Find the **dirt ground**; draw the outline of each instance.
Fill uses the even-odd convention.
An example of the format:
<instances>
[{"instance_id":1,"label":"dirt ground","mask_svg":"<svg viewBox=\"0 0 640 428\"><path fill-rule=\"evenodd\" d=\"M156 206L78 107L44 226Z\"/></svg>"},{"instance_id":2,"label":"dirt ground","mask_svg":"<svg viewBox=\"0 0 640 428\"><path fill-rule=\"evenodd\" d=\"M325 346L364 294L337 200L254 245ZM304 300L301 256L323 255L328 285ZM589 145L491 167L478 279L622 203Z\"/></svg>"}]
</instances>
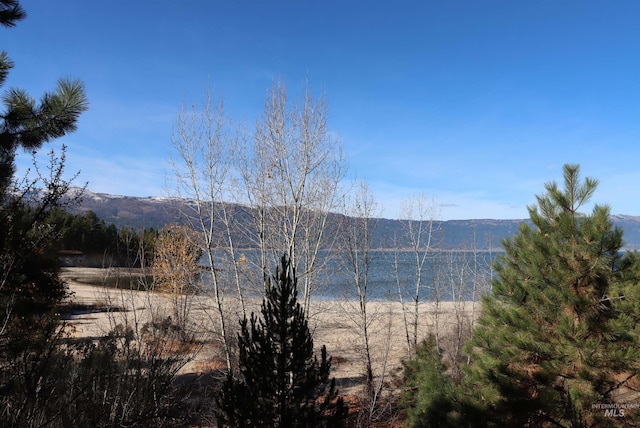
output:
<instances>
[{"instance_id":1,"label":"dirt ground","mask_svg":"<svg viewBox=\"0 0 640 428\"><path fill-rule=\"evenodd\" d=\"M69 300L75 309L70 313L68 320L78 337L102 337L117 323L125 321L140 325L154 314L172 315L175 304L170 295L128 289L131 284L136 289L141 276L139 271L122 269L64 268L61 275L72 294ZM361 320L357 302L337 301L315 301L310 310L310 327L314 334L314 342L317 348L326 345L328 355L333 358L332 373L342 393L356 394L361 385L363 370ZM367 306L373 368L375 374L386 373L385 380L392 383L392 374L399 371L402 359L407 355L407 338L402 307L399 302L369 302ZM191 327L204 339L203 343L216 343L206 339L215 336L215 316L213 300L208 297L198 296L186 301ZM441 302L438 307L438 324L441 331L452 331L457 322L457 316L474 317L479 313L479 304L473 305L469 302L456 305L451 302ZM181 369L183 373L198 373L220 365L221 352L215 345L203 347L194 360ZM423 337L434 331L436 307L434 303L425 303L420 306L419 336ZM227 298L225 306L229 312L231 327L237 327L241 308L233 299ZM251 302L250 310L259 313L259 302ZM107 283L127 286L120 289L100 285Z\"/></svg>"}]
</instances>

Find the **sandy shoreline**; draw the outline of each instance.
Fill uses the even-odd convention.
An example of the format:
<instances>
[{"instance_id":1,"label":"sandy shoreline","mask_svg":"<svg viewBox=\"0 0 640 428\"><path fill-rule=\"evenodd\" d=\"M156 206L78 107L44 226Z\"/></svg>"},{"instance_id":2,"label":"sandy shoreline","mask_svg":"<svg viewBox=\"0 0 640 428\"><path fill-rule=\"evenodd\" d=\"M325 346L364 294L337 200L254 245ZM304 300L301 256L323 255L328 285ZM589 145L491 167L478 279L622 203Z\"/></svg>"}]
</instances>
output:
<instances>
[{"instance_id":1,"label":"sandy shoreline","mask_svg":"<svg viewBox=\"0 0 640 428\"><path fill-rule=\"evenodd\" d=\"M118 322L140 322L155 314L172 314L173 308L171 297L163 294L138 291L123 290L88 284L101 284L101 278L116 278L127 284L136 282L140 273L124 269L119 270L90 268L63 268L61 276L68 285L71 293L70 302L79 307L95 307L89 311L78 311L70 316L68 321L75 329L74 334L79 337L102 337ZM322 300L313 303L310 312L310 327L314 334L314 342L318 348L326 344L328 355L333 357L332 374L343 391L355 389L363 371L361 319L356 302ZM373 368L376 374L385 371L388 375L401 366L401 360L407 356L407 333L405 327L402 306L399 302L369 302L367 306ZM463 302L457 305L452 302L440 302L438 308L438 325L441 332L453 331L459 317L465 317L466 321L480 312L480 305ZM191 324L203 336L212 334L214 317L213 302L209 297L198 296L189 300L190 316L195 322ZM183 368L183 372L200 372L215 363L216 359L214 346L205 346L194 360ZM421 303L420 308L419 338L422 338L434 331L436 320L434 303ZM232 298L224 302L228 310L232 326L236 326L240 315L240 308ZM259 312L259 302L253 302L249 311Z\"/></svg>"}]
</instances>

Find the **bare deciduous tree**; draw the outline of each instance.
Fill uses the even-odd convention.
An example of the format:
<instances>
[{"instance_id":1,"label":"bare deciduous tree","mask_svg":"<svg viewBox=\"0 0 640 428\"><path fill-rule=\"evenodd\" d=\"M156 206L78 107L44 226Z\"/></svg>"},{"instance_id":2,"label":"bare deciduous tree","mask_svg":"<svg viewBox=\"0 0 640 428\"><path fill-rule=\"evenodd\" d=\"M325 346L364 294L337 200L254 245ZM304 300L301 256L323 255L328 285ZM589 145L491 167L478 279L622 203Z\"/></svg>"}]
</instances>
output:
<instances>
[{"instance_id":1,"label":"bare deciduous tree","mask_svg":"<svg viewBox=\"0 0 640 428\"><path fill-rule=\"evenodd\" d=\"M288 91L282 82L275 82L268 94L263 115L258 121L252 145L246 149L244 160L240 168L247 194L247 199L252 209L256 231L257 246L261 253L260 262L263 275L267 273L267 267L277 262L283 253L287 254L302 283L303 303L307 316L318 272L324 261L319 258L321 249L331 247L334 237L327 235L328 214L336 208L339 200L338 187L345 173L345 163L338 140L332 136L327 127L327 106L324 98L314 99L307 84L300 103L288 101Z\"/></svg>"},{"instance_id":2,"label":"bare deciduous tree","mask_svg":"<svg viewBox=\"0 0 640 428\"><path fill-rule=\"evenodd\" d=\"M455 250L445 249L438 252L438 259L434 266L435 270L434 286L449 302L449 309L447 323L438 324L441 328L435 329L434 336L450 365L448 372L451 377L457 380L463 375L463 365L470 363L469 358L463 355L463 345L471 335L477 315L476 307L481 296L489 290L489 283L491 272L491 252L485 253L478 248L474 231L473 240L466 248Z\"/></svg>"},{"instance_id":3,"label":"bare deciduous tree","mask_svg":"<svg viewBox=\"0 0 640 428\"><path fill-rule=\"evenodd\" d=\"M439 211L434 200L429 201L424 193L403 201L402 212L405 233L410 246L409 250L411 255L411 272L403 272L398 261L399 254L396 254L395 265L399 297L402 307L404 319L408 353L410 357L414 353L419 341L420 300L424 298L425 281L427 270L433 262L431 252L435 245L439 226L437 222ZM414 309L410 310L404 300L404 295L411 287L413 291L411 297ZM436 316L438 310L436 300Z\"/></svg>"},{"instance_id":4,"label":"bare deciduous tree","mask_svg":"<svg viewBox=\"0 0 640 428\"><path fill-rule=\"evenodd\" d=\"M224 305L225 286L220 277L220 259L216 251L231 233L228 228L230 224L224 221L228 207L225 201L229 194L229 187L235 147L242 136L233 130L232 124L225 114L223 101L214 104L210 91L207 91L206 101L201 110L195 105L190 109L182 108L178 115L172 137L172 141L177 159L171 160L175 183L173 194L190 200L189 210L181 213L189 226L198 232L200 248L204 256L215 306L217 325L227 366L231 370L231 351L229 343L229 334ZM244 305L240 284L236 283L236 290L242 305ZM231 255L231 266L235 266L235 258ZM221 247L233 250L233 246L229 246L227 241L227 245Z\"/></svg>"},{"instance_id":5,"label":"bare deciduous tree","mask_svg":"<svg viewBox=\"0 0 640 428\"><path fill-rule=\"evenodd\" d=\"M268 94L264 113L258 121L252 139L243 128L233 126L225 114L222 102L213 104L210 92L203 108L182 109L178 116L172 140L177 155L172 164L175 181L174 195L190 199L190 210L182 213L190 227L198 231L200 244L208 268L223 348L230 368L228 329L225 316L229 309L223 303L234 285L243 316L247 314L245 294L248 288L262 286L270 268L286 253L298 273L302 287L304 305L307 316L318 273L325 260L320 257L321 250L331 247L334 236L327 233L329 214L336 209L338 198L338 186L344 174L344 161L338 140L327 130L327 109L324 97L316 101L307 85L301 103L290 103L284 84L275 83ZM240 236L260 252L259 260L239 253L235 240ZM258 264L257 268L248 267L249 263ZM229 201L245 204L243 208ZM254 222L246 222L248 216Z\"/></svg>"},{"instance_id":6,"label":"bare deciduous tree","mask_svg":"<svg viewBox=\"0 0 640 428\"><path fill-rule=\"evenodd\" d=\"M380 251L376 251L376 241L381 207L370 191L367 182L360 182L354 188L353 192L347 197L343 211L346 215L340 234L341 239L339 248L343 264L349 279L345 292L347 299L347 315L351 316L356 328L363 364L364 390L357 419L357 426L367 427L372 426L385 410L381 404L386 383L391 343L393 314L391 304L387 302L388 311L384 311L382 304L371 307L372 293L380 295L380 290L371 290L373 270L383 261Z\"/></svg>"},{"instance_id":7,"label":"bare deciduous tree","mask_svg":"<svg viewBox=\"0 0 640 428\"><path fill-rule=\"evenodd\" d=\"M343 263L350 279L350 283L347 290L348 302L353 295L357 303L357 313L359 318L355 320L359 331L359 335L362 339L365 378L368 395L372 392L374 379L370 346L369 327L371 322L369 318L368 305L370 297L369 293L369 282L371 270L375 261L374 244L374 238L377 226L377 218L380 214L379 206L371 194L366 182L361 182L357 187L352 199L347 202L344 211L347 216L341 232L342 242L340 248L343 255Z\"/></svg>"}]
</instances>

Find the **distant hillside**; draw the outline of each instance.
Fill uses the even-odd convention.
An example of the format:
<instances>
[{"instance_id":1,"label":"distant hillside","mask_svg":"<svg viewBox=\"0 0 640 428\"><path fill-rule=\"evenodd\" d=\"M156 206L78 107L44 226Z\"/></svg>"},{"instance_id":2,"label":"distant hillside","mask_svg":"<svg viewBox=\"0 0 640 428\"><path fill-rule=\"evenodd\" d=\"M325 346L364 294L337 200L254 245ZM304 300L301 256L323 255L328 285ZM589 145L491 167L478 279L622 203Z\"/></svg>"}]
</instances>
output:
<instances>
[{"instance_id":1,"label":"distant hillside","mask_svg":"<svg viewBox=\"0 0 640 428\"><path fill-rule=\"evenodd\" d=\"M158 229L168 224L179 221L179 207L188 204L187 200L157 197L138 197L122 196L91 192L87 190L84 193L81 205L76 207L71 207L70 211L77 213L92 211L100 218L106 222L115 224L118 228L123 227L129 227L137 229L150 228L152 227Z\"/></svg>"},{"instance_id":2,"label":"distant hillside","mask_svg":"<svg viewBox=\"0 0 640 428\"><path fill-rule=\"evenodd\" d=\"M169 223L180 221L180 208L191 204L188 200L171 198L118 196L86 191L81 205L70 210L77 213L91 210L108 223L114 223L118 228L127 227L139 229L152 227L158 229ZM435 225L438 230L435 236L442 248L468 250L474 247L479 250L500 249L501 240L516 233L522 220L469 219L471 220L452 220L439 222ZM377 248L385 249L392 248L408 248L410 243L402 239L404 227L403 221L388 219L379 219L377 235L375 240ZM614 224L625 231L626 249L640 249L640 216L613 215ZM330 224L335 227L344 217L338 214L332 214ZM234 209L238 210L243 217L248 218L247 207L233 205Z\"/></svg>"}]
</instances>

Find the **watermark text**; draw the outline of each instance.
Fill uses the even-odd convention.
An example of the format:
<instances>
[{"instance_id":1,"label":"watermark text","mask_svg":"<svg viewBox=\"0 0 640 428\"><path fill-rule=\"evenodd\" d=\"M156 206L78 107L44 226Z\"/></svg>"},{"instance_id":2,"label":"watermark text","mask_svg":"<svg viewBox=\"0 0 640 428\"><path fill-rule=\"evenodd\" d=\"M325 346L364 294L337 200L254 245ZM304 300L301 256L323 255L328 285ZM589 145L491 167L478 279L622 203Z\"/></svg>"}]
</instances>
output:
<instances>
[{"instance_id":1,"label":"watermark text","mask_svg":"<svg viewBox=\"0 0 640 428\"><path fill-rule=\"evenodd\" d=\"M594 410L604 410L605 416L610 417L624 417L626 410L636 409L640 409L640 403L593 403L591 407L593 411Z\"/></svg>"}]
</instances>

